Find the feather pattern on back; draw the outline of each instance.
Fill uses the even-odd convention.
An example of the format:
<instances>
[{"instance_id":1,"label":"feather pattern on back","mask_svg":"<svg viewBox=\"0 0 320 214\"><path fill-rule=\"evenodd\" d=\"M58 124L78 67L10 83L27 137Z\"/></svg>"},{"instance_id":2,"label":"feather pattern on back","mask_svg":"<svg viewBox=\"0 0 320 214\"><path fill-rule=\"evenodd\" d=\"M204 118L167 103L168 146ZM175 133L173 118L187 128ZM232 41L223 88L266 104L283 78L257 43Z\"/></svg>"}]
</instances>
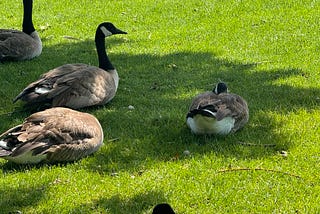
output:
<instances>
[{"instance_id":1,"label":"feather pattern on back","mask_svg":"<svg viewBox=\"0 0 320 214\"><path fill-rule=\"evenodd\" d=\"M103 130L98 120L92 115L61 107L58 107L35 113L25 119L24 123L12 128L0 135L0 157L14 162L21 163L55 162L64 162L77 160L91 154L99 149L103 142Z\"/></svg>"},{"instance_id":2,"label":"feather pattern on back","mask_svg":"<svg viewBox=\"0 0 320 214\"><path fill-rule=\"evenodd\" d=\"M79 63L77 64L69 64L63 65L52 70L43 75L40 79L32 83L23 90L14 100L14 102L20 99L29 103L36 103L47 102L52 104L52 106L65 106L76 109L94 105L102 105L110 101L115 96L119 79L116 71L109 71L109 73L104 70L97 67ZM42 89L43 93L39 93L40 89Z\"/></svg>"},{"instance_id":3,"label":"feather pattern on back","mask_svg":"<svg viewBox=\"0 0 320 214\"><path fill-rule=\"evenodd\" d=\"M218 94L211 91L210 91L197 95L193 100L189 108L189 111L187 115L187 125L191 128L194 133L203 134L215 134L215 131L212 127L216 125L217 122L224 120L230 124L231 128L229 131L225 130L224 134L235 132L240 129L248 122L249 116L249 111L247 103L241 96L232 93L224 92ZM207 121L208 127L202 127L200 131L196 130L198 126L196 116L201 117L201 121ZM195 127L196 128L192 128L191 125ZM211 113L209 116L209 112Z\"/></svg>"}]
</instances>

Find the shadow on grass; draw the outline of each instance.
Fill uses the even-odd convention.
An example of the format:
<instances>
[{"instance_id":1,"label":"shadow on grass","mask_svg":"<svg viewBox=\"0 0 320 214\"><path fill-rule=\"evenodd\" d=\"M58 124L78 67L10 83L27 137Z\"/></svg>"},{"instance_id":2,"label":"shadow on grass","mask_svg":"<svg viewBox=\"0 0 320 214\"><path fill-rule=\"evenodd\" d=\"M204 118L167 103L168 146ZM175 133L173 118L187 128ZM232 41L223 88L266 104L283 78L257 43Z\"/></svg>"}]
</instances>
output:
<instances>
[{"instance_id":1,"label":"shadow on grass","mask_svg":"<svg viewBox=\"0 0 320 214\"><path fill-rule=\"evenodd\" d=\"M256 64L244 64L219 59L210 53L195 53L181 52L162 56L142 55L135 56L121 55L115 57L119 62L120 67L119 71L121 79L119 90L115 99L108 109L95 112L104 127L106 138L106 146L95 157L88 168L95 169L97 165L101 171L137 169L143 166L147 159L162 161L168 161L187 158L182 154L186 150L190 151L192 155L202 155L208 153L213 153L219 156L232 157L243 159L253 159L273 155L281 150L287 150L294 145L287 136L285 132L277 132L285 125L275 119L269 112L282 115L301 109L314 109L318 103L314 100L320 89L294 87L276 84L277 80L293 77L306 78L300 69L259 70ZM240 94L248 101L250 110L250 119L248 125L241 131L232 135L224 137L206 136L196 136L190 133L185 124L185 117L191 100L197 93L212 89L215 83L220 80L226 81L232 92ZM121 139L118 141L109 143L107 139ZM134 106L134 110L127 109L129 105ZM244 146L243 142L253 146Z\"/></svg>"},{"instance_id":2,"label":"shadow on grass","mask_svg":"<svg viewBox=\"0 0 320 214\"><path fill-rule=\"evenodd\" d=\"M43 163L43 162L35 164L18 164L13 162L7 161L3 163L0 163L1 168L3 173L7 173L22 172L27 172L32 169L39 169L54 166L62 166L60 167L66 166L74 163L79 161L64 162L50 163Z\"/></svg>"},{"instance_id":3,"label":"shadow on grass","mask_svg":"<svg viewBox=\"0 0 320 214\"><path fill-rule=\"evenodd\" d=\"M39 185L35 187L34 186L25 188L19 186L15 188L9 187L8 186L4 187L2 186L0 189L1 200L0 201L0 207L1 213L22 213L21 210L28 207L32 208L34 206L41 200L42 200L43 196L44 195L46 190L45 186Z\"/></svg>"},{"instance_id":4,"label":"shadow on grass","mask_svg":"<svg viewBox=\"0 0 320 214\"><path fill-rule=\"evenodd\" d=\"M313 110L318 104L316 98L320 91L315 88L303 88L277 84L277 80L293 77L302 78L308 78L298 69L260 70L255 63L247 64L220 59L211 53L196 52L181 52L164 55L143 54L139 55L115 54L111 51L109 55L111 60L117 69L121 78L117 95L111 103L103 107L95 107L80 110L94 114L100 121L104 129L105 137L105 145L95 154L82 162L86 169L108 174L113 172L126 171L138 171L142 170L155 162L172 161L184 161L191 157L200 157L209 153L225 158L250 159L273 155L280 150L287 150L294 145L288 138L285 133L277 132L284 124L274 119L268 112L284 114L303 108ZM4 131L13 126L30 114L33 110L26 110L21 103L13 105L11 101L27 84L35 80L43 73L62 64L80 62L94 65L98 63L93 41L89 40L81 42L73 42L44 48L42 55L34 60L23 62L0 64L1 98L1 115L0 132ZM244 97L248 102L250 110L250 119L248 125L241 131L232 135L224 137L196 136L190 133L185 124L185 117L192 97L201 92L212 89L213 85L220 80L225 81L229 86L231 91ZM104 198L81 205L74 210L75 213L90 209L107 210L111 213L128 213L132 210L149 211L156 203L165 202L165 196L160 192L148 192L129 199L122 199L120 195L116 195L110 198ZM16 211L35 205L42 199L46 190L45 185L36 185L28 184L27 188L13 188L9 186L1 186L0 191L0 196L6 195L0 201L0 211L6 213ZM28 166L18 166L10 163L0 164L3 173L9 173L28 170ZM107 42L108 48L115 49L123 40L111 37ZM241 145L237 142L254 143L258 145L251 147ZM264 147L263 144L274 144L274 147ZM190 151L190 156L184 155L185 150ZM135 106L133 110L128 109L129 105Z\"/></svg>"},{"instance_id":5,"label":"shadow on grass","mask_svg":"<svg viewBox=\"0 0 320 214\"><path fill-rule=\"evenodd\" d=\"M110 51L109 55L111 60L119 72L120 82L117 94L113 101L104 107L95 107L80 110L94 114L100 120L105 132L105 145L88 163L88 168L96 169L95 165L103 166L101 170L126 169L135 169L146 159L165 161L179 158L184 150L189 150L194 156L212 152L226 157L233 156L240 158L257 158L270 155L281 149L289 149L292 145L284 134L276 132L283 125L265 112L275 112L281 114L286 114L301 108L311 109L318 104L315 98L319 93L319 89L313 88L303 88L276 84L277 80L293 77L302 78L308 78L298 69L293 68L273 70L259 70L256 63L244 63L221 59L211 53L199 52L179 52L166 55L144 54L139 55L117 54ZM224 137L195 136L186 128L185 116L192 97L201 92L212 89L215 83L220 80L225 81L229 86L231 91L244 97L248 102L250 110L250 119L248 125L242 130L236 134ZM17 111L13 114L2 116L2 126L10 127L16 124L15 120L22 120L26 114L21 104L8 104L7 99L11 100L17 94L29 83L35 80L44 72L66 63L73 63L78 62L97 65L97 57L93 41L87 40L80 42L71 42L50 47L45 47L41 56L31 61L4 64L0 66L7 69L7 73L13 74L4 80L7 85L13 85L10 92L6 93L7 88L1 88L1 94L6 94L4 108L11 109L16 106ZM120 38L113 37L107 40L107 49L117 49L117 45L125 42ZM242 141L257 144L257 147L245 147L237 143ZM266 148L260 145L275 144L273 148ZM114 142L108 142L108 139L120 139ZM133 106L133 110L128 109L129 104ZM58 61L52 57L59 57Z\"/></svg>"},{"instance_id":6,"label":"shadow on grass","mask_svg":"<svg viewBox=\"0 0 320 214\"><path fill-rule=\"evenodd\" d=\"M134 212L137 213L144 213L149 210L152 210L155 205L162 202L162 203L167 201L164 196L163 193L155 191L151 191L146 193L136 195L129 199L124 199L119 195L115 195L110 198L104 198L80 205L80 206L74 209L72 213L80 213L85 210L89 211L89 210L97 212L98 211L117 214L121 214L121 213L125 214Z\"/></svg>"}]
</instances>

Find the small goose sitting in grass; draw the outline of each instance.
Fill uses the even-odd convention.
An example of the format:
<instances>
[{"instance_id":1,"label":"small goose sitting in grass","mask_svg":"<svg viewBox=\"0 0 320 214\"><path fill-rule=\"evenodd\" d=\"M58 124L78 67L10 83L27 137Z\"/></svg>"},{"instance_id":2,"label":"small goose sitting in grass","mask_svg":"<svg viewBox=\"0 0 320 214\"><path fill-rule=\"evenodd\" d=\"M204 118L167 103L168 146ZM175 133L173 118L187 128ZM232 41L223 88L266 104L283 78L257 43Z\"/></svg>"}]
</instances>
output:
<instances>
[{"instance_id":1,"label":"small goose sitting in grass","mask_svg":"<svg viewBox=\"0 0 320 214\"><path fill-rule=\"evenodd\" d=\"M103 142L103 130L98 120L92 115L61 107L56 107L32 114L32 115L25 119L24 123L12 128L0 135L0 157L19 164L33 164L43 162L49 163L75 161L91 154L99 149Z\"/></svg>"},{"instance_id":2,"label":"small goose sitting in grass","mask_svg":"<svg viewBox=\"0 0 320 214\"><path fill-rule=\"evenodd\" d=\"M24 11L23 22L22 26L23 30L22 31L6 29L0 29L0 62L7 61L11 61L9 60L15 61L26 60L31 59L40 55L42 51L42 43L40 38L37 32L34 27L32 20L32 12L33 0L23 0Z\"/></svg>"},{"instance_id":3,"label":"small goose sitting in grass","mask_svg":"<svg viewBox=\"0 0 320 214\"><path fill-rule=\"evenodd\" d=\"M187 117L187 124L193 133L198 134L209 134L226 135L230 133L233 133L240 129L248 122L249 116L249 110L246 102L243 98L236 94L228 93L228 89L226 83L220 82L215 87L214 91L210 91L197 95L193 100L188 112Z\"/></svg>"},{"instance_id":4,"label":"small goose sitting in grass","mask_svg":"<svg viewBox=\"0 0 320 214\"><path fill-rule=\"evenodd\" d=\"M30 84L12 101L15 102L20 99L28 104L41 103L45 103L54 107L61 106L77 109L90 106L99 105L103 105L112 100L116 93L119 81L119 77L117 71L111 63L107 55L105 48L105 38L114 34L125 34L127 33L116 28L112 23L104 22L99 25L96 31L95 40L99 63L99 67L83 64L66 64L56 68L42 75L40 79Z\"/></svg>"}]
</instances>

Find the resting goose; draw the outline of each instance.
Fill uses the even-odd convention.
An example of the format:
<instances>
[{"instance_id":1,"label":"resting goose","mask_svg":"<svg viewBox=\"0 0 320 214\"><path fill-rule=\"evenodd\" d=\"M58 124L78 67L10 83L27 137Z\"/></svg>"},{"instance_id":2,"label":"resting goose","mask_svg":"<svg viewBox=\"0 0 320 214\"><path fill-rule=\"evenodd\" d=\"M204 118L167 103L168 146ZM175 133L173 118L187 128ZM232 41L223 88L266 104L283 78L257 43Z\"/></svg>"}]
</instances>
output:
<instances>
[{"instance_id":1,"label":"resting goose","mask_svg":"<svg viewBox=\"0 0 320 214\"><path fill-rule=\"evenodd\" d=\"M104 22L99 25L96 31L95 40L99 63L99 67L83 64L66 64L56 68L42 75L40 79L30 84L12 101L15 102L20 99L28 104L37 103L48 103L52 106L63 106L75 109L97 105L103 105L112 100L116 93L119 81L119 77L117 71L111 63L107 55L105 48L105 38L114 34L125 34L127 33L116 28L112 23Z\"/></svg>"},{"instance_id":2,"label":"resting goose","mask_svg":"<svg viewBox=\"0 0 320 214\"><path fill-rule=\"evenodd\" d=\"M32 114L32 115L25 119L24 123L12 128L0 135L0 157L19 164L33 164L41 162L53 163L58 162L64 162L77 160L93 153L99 149L103 142L103 130L98 120L92 115L61 107L56 107Z\"/></svg>"},{"instance_id":3,"label":"resting goose","mask_svg":"<svg viewBox=\"0 0 320 214\"><path fill-rule=\"evenodd\" d=\"M40 55L42 51L42 43L40 38L37 32L34 27L32 20L32 12L33 0L23 0L24 12L23 18L22 31L6 29L0 29L0 62L7 61L18 61L31 59Z\"/></svg>"},{"instance_id":4,"label":"resting goose","mask_svg":"<svg viewBox=\"0 0 320 214\"><path fill-rule=\"evenodd\" d=\"M209 134L226 135L235 132L240 129L248 122L249 116L249 110L246 102L243 98L238 95L234 94L228 92L228 89L226 84L222 82L218 83L213 91L209 91L198 95L194 98L190 106L189 111L187 115L187 125L193 133L198 134Z\"/></svg>"}]
</instances>

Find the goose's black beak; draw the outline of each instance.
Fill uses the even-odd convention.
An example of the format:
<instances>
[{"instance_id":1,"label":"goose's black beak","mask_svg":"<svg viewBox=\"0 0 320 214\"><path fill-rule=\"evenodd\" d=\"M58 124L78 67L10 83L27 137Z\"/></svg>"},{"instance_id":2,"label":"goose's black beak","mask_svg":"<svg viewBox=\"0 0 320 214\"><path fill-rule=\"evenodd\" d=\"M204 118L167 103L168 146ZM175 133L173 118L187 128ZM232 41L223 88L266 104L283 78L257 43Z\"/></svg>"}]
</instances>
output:
<instances>
[{"instance_id":1,"label":"goose's black beak","mask_svg":"<svg viewBox=\"0 0 320 214\"><path fill-rule=\"evenodd\" d=\"M128 33L119 29L116 29L115 33L112 34L126 34Z\"/></svg>"}]
</instances>

